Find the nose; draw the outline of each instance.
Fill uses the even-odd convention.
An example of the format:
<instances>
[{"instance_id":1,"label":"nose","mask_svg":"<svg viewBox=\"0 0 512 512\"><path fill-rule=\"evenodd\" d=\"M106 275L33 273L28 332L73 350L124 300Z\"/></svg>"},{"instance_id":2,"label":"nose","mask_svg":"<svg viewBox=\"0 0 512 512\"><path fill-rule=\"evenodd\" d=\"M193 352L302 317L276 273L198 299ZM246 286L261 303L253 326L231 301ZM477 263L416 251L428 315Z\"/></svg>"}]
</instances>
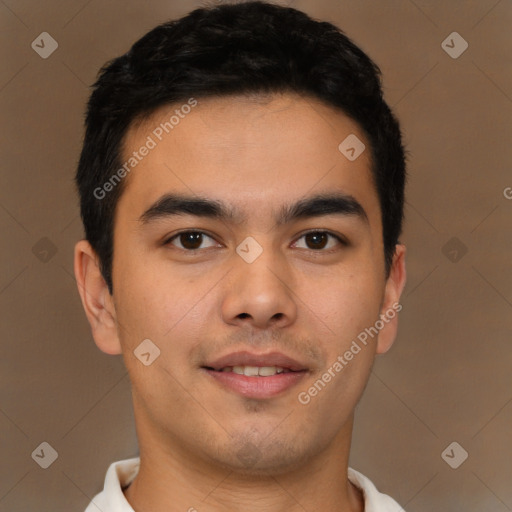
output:
<instances>
[{"instance_id":1,"label":"nose","mask_svg":"<svg viewBox=\"0 0 512 512\"><path fill-rule=\"evenodd\" d=\"M257 329L282 328L295 322L297 311L297 304L293 289L291 271L282 260L269 249L265 249L259 257L251 263L246 262L237 254L233 254L233 265L226 283L224 299L222 303L222 316L226 323L242 327L246 325Z\"/></svg>"}]
</instances>

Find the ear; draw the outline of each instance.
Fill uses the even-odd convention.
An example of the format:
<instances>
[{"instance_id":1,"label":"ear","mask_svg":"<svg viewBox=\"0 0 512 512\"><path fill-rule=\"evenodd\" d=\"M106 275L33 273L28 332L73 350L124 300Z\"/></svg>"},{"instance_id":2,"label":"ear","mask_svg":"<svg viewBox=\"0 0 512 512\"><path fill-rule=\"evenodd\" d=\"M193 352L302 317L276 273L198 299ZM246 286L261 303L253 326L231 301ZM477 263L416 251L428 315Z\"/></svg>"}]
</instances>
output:
<instances>
[{"instance_id":1,"label":"ear","mask_svg":"<svg viewBox=\"0 0 512 512\"><path fill-rule=\"evenodd\" d=\"M397 244L395 250L389 276L386 282L383 300L380 313L384 326L380 331L378 336L376 354L382 354L388 351L392 345L396 337L398 328L398 312L403 308L399 303L400 297L406 282L406 270L405 259L406 249L405 245Z\"/></svg>"},{"instance_id":2,"label":"ear","mask_svg":"<svg viewBox=\"0 0 512 512\"><path fill-rule=\"evenodd\" d=\"M113 299L109 292L108 287L101 273L98 258L88 241L82 240L75 245L74 258L74 270L80 296L88 320L90 324L95 342L99 349L108 354L121 354L122 352L116 325L116 314Z\"/></svg>"}]
</instances>

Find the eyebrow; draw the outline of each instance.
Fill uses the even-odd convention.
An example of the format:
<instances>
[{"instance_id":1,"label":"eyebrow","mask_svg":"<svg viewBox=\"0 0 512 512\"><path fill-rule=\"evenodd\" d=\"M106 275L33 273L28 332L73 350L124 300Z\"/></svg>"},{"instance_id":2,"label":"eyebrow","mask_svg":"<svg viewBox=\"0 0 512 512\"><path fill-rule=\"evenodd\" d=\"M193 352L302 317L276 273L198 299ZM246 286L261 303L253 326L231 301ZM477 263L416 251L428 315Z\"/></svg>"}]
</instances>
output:
<instances>
[{"instance_id":1,"label":"eyebrow","mask_svg":"<svg viewBox=\"0 0 512 512\"><path fill-rule=\"evenodd\" d=\"M218 200L199 196L191 196L173 193L169 193L162 196L155 202L140 216L139 221L144 225L160 219L181 215L192 215L198 217L217 219L234 223L245 223L248 217L235 207ZM335 193L323 193L301 199L292 204L282 206L275 219L277 225L287 224L300 219L332 215L340 215L353 217L369 225L368 215L361 204L352 195L337 192Z\"/></svg>"}]
</instances>

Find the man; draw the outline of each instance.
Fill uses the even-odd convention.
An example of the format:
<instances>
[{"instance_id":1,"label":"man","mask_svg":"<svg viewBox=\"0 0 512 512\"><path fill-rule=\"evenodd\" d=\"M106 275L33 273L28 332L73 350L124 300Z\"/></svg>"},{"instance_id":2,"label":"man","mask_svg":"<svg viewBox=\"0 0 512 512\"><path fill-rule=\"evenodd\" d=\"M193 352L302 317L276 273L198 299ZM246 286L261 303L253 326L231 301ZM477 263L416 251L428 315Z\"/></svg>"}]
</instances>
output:
<instances>
[{"instance_id":1,"label":"man","mask_svg":"<svg viewBox=\"0 0 512 512\"><path fill-rule=\"evenodd\" d=\"M107 354L122 354L131 380L140 457L111 464L102 491L90 504L86 512L285 511L395 512L403 510L394 500L378 491L369 479L348 466L354 411L367 383L375 355L387 352L396 337L400 295L405 283L405 247L397 241L402 229L405 172L404 153L398 124L382 98L379 70L372 61L333 25L312 20L302 12L262 2L250 2L195 10L183 18L157 27L135 43L129 52L104 66L88 104L85 138L77 175L86 238L75 245L75 270L79 291L97 346Z\"/></svg>"}]
</instances>

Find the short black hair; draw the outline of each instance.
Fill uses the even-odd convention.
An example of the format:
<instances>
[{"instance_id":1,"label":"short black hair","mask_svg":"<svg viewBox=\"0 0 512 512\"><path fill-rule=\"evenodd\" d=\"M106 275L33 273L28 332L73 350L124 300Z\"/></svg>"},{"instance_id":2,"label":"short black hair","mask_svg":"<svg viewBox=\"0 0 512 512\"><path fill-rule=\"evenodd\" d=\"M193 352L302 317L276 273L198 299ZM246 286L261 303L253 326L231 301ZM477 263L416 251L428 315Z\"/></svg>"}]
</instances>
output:
<instances>
[{"instance_id":1,"label":"short black hair","mask_svg":"<svg viewBox=\"0 0 512 512\"><path fill-rule=\"evenodd\" d=\"M330 23L315 20L298 10L261 1L249 1L244 3L224 4L195 9L184 17L161 24L136 41L127 53L106 63L100 70L87 105L84 140L76 175L82 219L86 237L98 256L102 273L111 294L113 290L112 273L114 218L116 206L123 190L123 180L102 197L97 192L121 167L123 140L129 127L135 122L146 118L162 106L187 101L191 98L224 97L228 95L294 93L320 100L325 104L340 110L359 124L370 143L372 175L379 199L382 216L386 277L388 277L396 245L402 230L404 194L406 175L405 156L399 124L383 97L380 68L337 27Z\"/></svg>"}]
</instances>

